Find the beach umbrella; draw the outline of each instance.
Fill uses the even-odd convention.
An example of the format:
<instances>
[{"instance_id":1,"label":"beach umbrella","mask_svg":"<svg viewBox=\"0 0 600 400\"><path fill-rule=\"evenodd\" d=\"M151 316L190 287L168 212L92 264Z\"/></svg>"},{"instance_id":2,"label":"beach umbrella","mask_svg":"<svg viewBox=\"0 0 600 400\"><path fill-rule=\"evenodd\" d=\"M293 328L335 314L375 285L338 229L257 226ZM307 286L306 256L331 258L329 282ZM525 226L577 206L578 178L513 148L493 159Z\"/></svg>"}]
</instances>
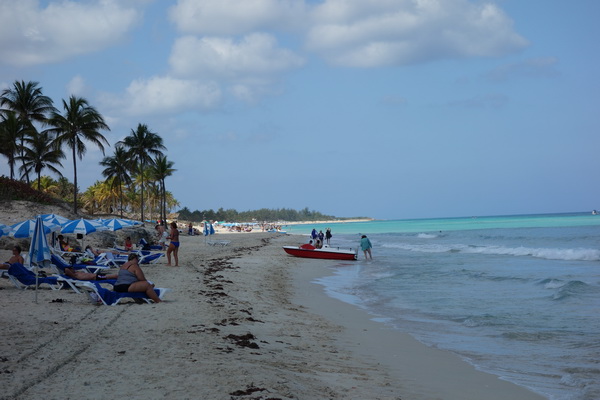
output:
<instances>
[{"instance_id":1,"label":"beach umbrella","mask_svg":"<svg viewBox=\"0 0 600 400\"><path fill-rule=\"evenodd\" d=\"M114 218L110 219L102 220L102 224L108 228L108 230L113 231L119 230L125 228L134 226L133 221L117 218Z\"/></svg>"},{"instance_id":2,"label":"beach umbrella","mask_svg":"<svg viewBox=\"0 0 600 400\"><path fill-rule=\"evenodd\" d=\"M31 237L35 228L36 219L29 219L31 220L26 220L13 225L11 225L11 229L8 235L15 238L22 238ZM43 222L42 220L43 229L46 235L47 234L55 230L60 229L60 226L55 224L51 222Z\"/></svg>"},{"instance_id":3,"label":"beach umbrella","mask_svg":"<svg viewBox=\"0 0 600 400\"><path fill-rule=\"evenodd\" d=\"M51 257L50 249L47 241L45 229L42 219L38 216L36 219L29 251L28 253L29 257L29 262L35 264L36 285L35 294L35 301L37 304L38 273L39 267L46 266L50 263Z\"/></svg>"},{"instance_id":4,"label":"beach umbrella","mask_svg":"<svg viewBox=\"0 0 600 400\"><path fill-rule=\"evenodd\" d=\"M5 236L3 235L8 235L11 229L11 227L3 224L0 224L0 237Z\"/></svg>"},{"instance_id":5,"label":"beach umbrella","mask_svg":"<svg viewBox=\"0 0 600 400\"><path fill-rule=\"evenodd\" d=\"M56 214L40 214L39 217L41 217L44 222L52 222L56 224L57 225L62 225L70 221L69 219L60 215Z\"/></svg>"},{"instance_id":6,"label":"beach umbrella","mask_svg":"<svg viewBox=\"0 0 600 400\"><path fill-rule=\"evenodd\" d=\"M80 234L87 235L94 232L99 231L104 231L109 229L98 221L81 218L82 219L73 220L66 223L62 225L61 233L66 234Z\"/></svg>"}]
</instances>

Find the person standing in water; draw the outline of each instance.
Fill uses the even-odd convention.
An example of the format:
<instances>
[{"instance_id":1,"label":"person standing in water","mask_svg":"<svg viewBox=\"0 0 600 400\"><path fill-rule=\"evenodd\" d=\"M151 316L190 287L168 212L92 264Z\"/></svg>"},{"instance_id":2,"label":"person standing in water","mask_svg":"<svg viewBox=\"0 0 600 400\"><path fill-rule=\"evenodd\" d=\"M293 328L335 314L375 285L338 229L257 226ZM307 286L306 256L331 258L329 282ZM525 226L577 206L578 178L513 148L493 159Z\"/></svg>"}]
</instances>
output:
<instances>
[{"instance_id":1,"label":"person standing in water","mask_svg":"<svg viewBox=\"0 0 600 400\"><path fill-rule=\"evenodd\" d=\"M332 237L331 228L327 228L326 231L325 236L327 245L329 246L330 244L330 240Z\"/></svg>"},{"instance_id":2,"label":"person standing in water","mask_svg":"<svg viewBox=\"0 0 600 400\"><path fill-rule=\"evenodd\" d=\"M360 244L361 246L362 251L364 252L365 258L366 259L370 258L372 261L372 253L371 251L372 245L370 241L366 235L362 235Z\"/></svg>"}]
</instances>

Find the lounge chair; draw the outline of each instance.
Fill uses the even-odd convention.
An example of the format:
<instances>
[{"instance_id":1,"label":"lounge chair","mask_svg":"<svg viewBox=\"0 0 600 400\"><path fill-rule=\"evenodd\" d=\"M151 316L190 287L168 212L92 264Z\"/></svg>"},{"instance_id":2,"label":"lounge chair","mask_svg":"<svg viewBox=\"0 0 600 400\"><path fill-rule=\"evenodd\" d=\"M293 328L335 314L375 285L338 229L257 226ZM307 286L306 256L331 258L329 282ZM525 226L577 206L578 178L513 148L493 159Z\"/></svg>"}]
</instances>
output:
<instances>
[{"instance_id":1,"label":"lounge chair","mask_svg":"<svg viewBox=\"0 0 600 400\"><path fill-rule=\"evenodd\" d=\"M85 282L89 282L95 284L99 284L104 283L112 285L116 284L116 279L111 279L89 280L80 280L72 278L66 275L56 275L58 285L59 283L63 287L68 286L77 293L82 293L78 285Z\"/></svg>"},{"instance_id":2,"label":"lounge chair","mask_svg":"<svg viewBox=\"0 0 600 400\"><path fill-rule=\"evenodd\" d=\"M89 272L97 273L99 270L103 270L110 269L108 266L104 265L77 264L71 264L58 255L56 254L51 254L51 262L56 268L56 272L59 274L64 274L64 269L70 267L76 269L83 269Z\"/></svg>"},{"instance_id":3,"label":"lounge chair","mask_svg":"<svg viewBox=\"0 0 600 400\"><path fill-rule=\"evenodd\" d=\"M99 304L110 305L116 305L124 298L141 299L151 304L151 301L145 293L141 292L115 292L102 287L98 284L87 281L78 281L75 285L80 289L88 292L92 301ZM171 289L159 288L154 288L155 292L162 301L163 296Z\"/></svg>"},{"instance_id":4,"label":"lounge chair","mask_svg":"<svg viewBox=\"0 0 600 400\"><path fill-rule=\"evenodd\" d=\"M36 274L19 263L13 263L8 270L8 278L16 287L23 290L29 287L35 287L36 283ZM38 285L43 284L47 284L54 290L60 289L62 285L59 284L56 277L46 277L38 276L37 281Z\"/></svg>"},{"instance_id":5,"label":"lounge chair","mask_svg":"<svg viewBox=\"0 0 600 400\"><path fill-rule=\"evenodd\" d=\"M165 253L159 252L155 252L144 250L137 250L129 252L139 256L139 264L145 264L156 263L161 257L165 256ZM126 252L123 250L115 247L114 249L121 252ZM120 260L117 258L115 258L115 262L120 263ZM127 261L126 257L123 263Z\"/></svg>"}]
</instances>

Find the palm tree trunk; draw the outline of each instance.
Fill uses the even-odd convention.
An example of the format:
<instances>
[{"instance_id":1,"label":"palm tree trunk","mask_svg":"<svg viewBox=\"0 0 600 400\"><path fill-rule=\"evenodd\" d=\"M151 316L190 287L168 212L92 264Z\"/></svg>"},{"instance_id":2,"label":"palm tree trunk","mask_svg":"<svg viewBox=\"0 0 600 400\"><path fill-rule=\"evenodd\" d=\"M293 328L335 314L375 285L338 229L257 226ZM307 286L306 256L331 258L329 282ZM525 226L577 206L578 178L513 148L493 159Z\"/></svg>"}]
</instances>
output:
<instances>
[{"instance_id":1,"label":"palm tree trunk","mask_svg":"<svg viewBox=\"0 0 600 400\"><path fill-rule=\"evenodd\" d=\"M22 160L24 172L25 174L26 182L29 186L30 183L29 174L27 169L25 169L24 147L24 139L22 135L21 140L20 147L21 147L20 151L20 155Z\"/></svg>"},{"instance_id":2,"label":"palm tree trunk","mask_svg":"<svg viewBox=\"0 0 600 400\"><path fill-rule=\"evenodd\" d=\"M143 224L144 222L144 182L143 169L143 165L140 170L141 176L141 220Z\"/></svg>"},{"instance_id":3,"label":"palm tree trunk","mask_svg":"<svg viewBox=\"0 0 600 400\"><path fill-rule=\"evenodd\" d=\"M74 175L74 214L77 215L77 192L78 188L77 179L76 158L76 145L74 141L73 144L73 155Z\"/></svg>"},{"instance_id":4,"label":"palm tree trunk","mask_svg":"<svg viewBox=\"0 0 600 400\"><path fill-rule=\"evenodd\" d=\"M123 183L119 182L120 201L120 215L122 219L123 217L123 195L122 184Z\"/></svg>"}]
</instances>

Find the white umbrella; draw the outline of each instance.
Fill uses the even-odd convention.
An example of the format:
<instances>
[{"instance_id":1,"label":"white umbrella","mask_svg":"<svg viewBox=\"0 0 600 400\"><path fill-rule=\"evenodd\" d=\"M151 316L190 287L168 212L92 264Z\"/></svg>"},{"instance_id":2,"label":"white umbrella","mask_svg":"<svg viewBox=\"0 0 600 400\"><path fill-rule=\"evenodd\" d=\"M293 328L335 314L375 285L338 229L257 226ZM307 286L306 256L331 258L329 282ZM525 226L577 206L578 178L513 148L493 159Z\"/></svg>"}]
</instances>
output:
<instances>
[{"instance_id":1,"label":"white umbrella","mask_svg":"<svg viewBox=\"0 0 600 400\"><path fill-rule=\"evenodd\" d=\"M38 274L38 270L40 265L46 266L51 261L51 255L49 246L47 240L42 219L38 216L35 221L35 227L32 234L31 244L28 255L29 255L29 262L35 264L36 283L35 298L35 302L37 303Z\"/></svg>"},{"instance_id":2,"label":"white umbrella","mask_svg":"<svg viewBox=\"0 0 600 400\"><path fill-rule=\"evenodd\" d=\"M114 231L129 227L134 226L134 221L116 218L111 218L113 219L109 219L103 220L101 221L103 225L107 227L109 231Z\"/></svg>"},{"instance_id":3,"label":"white umbrella","mask_svg":"<svg viewBox=\"0 0 600 400\"><path fill-rule=\"evenodd\" d=\"M70 221L62 225L61 233L66 234L82 234L87 235L94 232L108 230L108 228L98 221L81 218L81 219Z\"/></svg>"},{"instance_id":4,"label":"white umbrella","mask_svg":"<svg viewBox=\"0 0 600 400\"><path fill-rule=\"evenodd\" d=\"M87 235L94 232L99 231L105 231L109 229L101 223L95 220L89 220L82 218L81 219L70 221L64 224L61 230L61 233L66 234L80 234Z\"/></svg>"},{"instance_id":5,"label":"white umbrella","mask_svg":"<svg viewBox=\"0 0 600 400\"><path fill-rule=\"evenodd\" d=\"M36 219L31 219L20 222L11 226L11 229L8 236L19 238L31 237L35 228L36 223ZM55 224L51 222L44 222L42 221L44 233L47 234L55 230L60 229L60 226Z\"/></svg>"},{"instance_id":6,"label":"white umbrella","mask_svg":"<svg viewBox=\"0 0 600 400\"><path fill-rule=\"evenodd\" d=\"M58 225L62 225L70 221L69 219L60 215L56 214L40 214L39 217L41 217L44 222L52 222Z\"/></svg>"}]
</instances>

